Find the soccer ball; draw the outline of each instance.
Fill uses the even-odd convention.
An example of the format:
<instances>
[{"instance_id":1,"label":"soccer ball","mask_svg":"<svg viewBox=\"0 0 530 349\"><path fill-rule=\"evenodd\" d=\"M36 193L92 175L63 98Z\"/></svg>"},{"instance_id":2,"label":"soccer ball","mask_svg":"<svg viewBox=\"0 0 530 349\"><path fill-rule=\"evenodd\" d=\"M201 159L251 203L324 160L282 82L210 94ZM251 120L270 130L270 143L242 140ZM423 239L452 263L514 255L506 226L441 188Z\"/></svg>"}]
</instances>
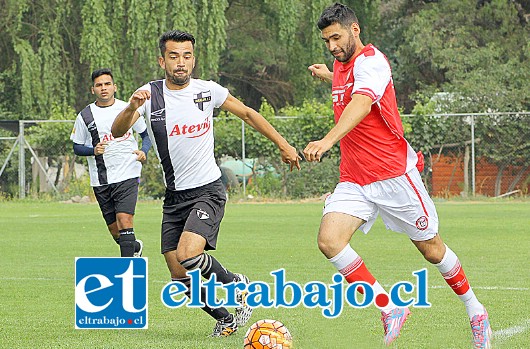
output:
<instances>
[{"instance_id":1,"label":"soccer ball","mask_svg":"<svg viewBox=\"0 0 530 349\"><path fill-rule=\"evenodd\" d=\"M264 319L266 320L260 320L251 325L246 334L244 340L244 349L292 349L292 337L289 331L284 324L276 320Z\"/></svg>"}]
</instances>

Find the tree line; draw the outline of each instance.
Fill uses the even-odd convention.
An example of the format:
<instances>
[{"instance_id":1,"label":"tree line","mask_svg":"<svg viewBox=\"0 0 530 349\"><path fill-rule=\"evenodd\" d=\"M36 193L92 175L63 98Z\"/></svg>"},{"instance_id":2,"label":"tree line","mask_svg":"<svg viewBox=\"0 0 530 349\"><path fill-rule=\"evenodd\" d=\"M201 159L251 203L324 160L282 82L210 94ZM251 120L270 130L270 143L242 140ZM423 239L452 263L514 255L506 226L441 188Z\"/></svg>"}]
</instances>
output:
<instances>
[{"instance_id":1,"label":"tree line","mask_svg":"<svg viewBox=\"0 0 530 349\"><path fill-rule=\"evenodd\" d=\"M323 115L332 116L332 108L320 108L330 103L330 86L310 76L307 66L318 61L332 66L332 57L327 51L315 24L322 10L333 2L321 0L116 0L111 2L100 0L2 0L0 12L0 119L74 119L76 112L92 101L90 74L93 69L108 67L113 70L118 89L118 98L127 99L134 89L149 81L164 76L157 63L159 35L171 28L188 31L196 36L197 66L193 74L197 77L218 81L254 109L264 108L270 114L281 114L312 115L315 108ZM530 42L529 37L530 1L498 0L349 0L343 2L355 10L360 22L362 42L372 43L387 55L392 67L398 102L403 112L425 115L450 112L529 111L530 102ZM506 119L510 116L481 121L485 138L496 142L484 142L485 152L498 163L530 165L529 125L526 117L516 124ZM441 124L439 119L424 116L409 123L418 132L411 132L409 137L414 146L428 153L440 140L467 141L463 123ZM314 120L310 119L294 136L301 144L309 140L308 135L324 132L322 126L312 126ZM39 139L43 153L51 144L68 143L67 139L49 136L51 130L41 130ZM231 143L224 137L218 154L230 152ZM0 142L0 151L4 154L10 150L6 144ZM511 161L506 161L506 154L513 154ZM9 134L0 128L0 136Z\"/></svg>"},{"instance_id":2,"label":"tree line","mask_svg":"<svg viewBox=\"0 0 530 349\"><path fill-rule=\"evenodd\" d=\"M323 62L331 66L332 58L326 51L315 24L322 10L331 3L327 0L157 0L149 1L127 0L106 1L100 0L4 0L0 10L0 114L14 118L47 118L52 104L65 104L78 110L91 101L89 75L94 68L109 67L115 72L120 98L127 98L134 89L153 79L160 78L162 73L157 64L158 49L157 44L160 34L170 29L186 30L196 35L198 65L195 73L197 77L216 80L228 86L233 93L257 109L265 98L276 110L287 105L300 105L307 99L329 99L329 87L311 79L306 69L312 63ZM356 11L361 25L363 43L374 43L387 55L392 65L399 103L407 113L418 103L441 91L463 96L474 103L454 103L451 111L483 111L489 108L495 110L528 110L529 98L528 90L530 78L529 1L497 0L449 0L429 1L407 0L350 0L345 2Z\"/></svg>"}]
</instances>

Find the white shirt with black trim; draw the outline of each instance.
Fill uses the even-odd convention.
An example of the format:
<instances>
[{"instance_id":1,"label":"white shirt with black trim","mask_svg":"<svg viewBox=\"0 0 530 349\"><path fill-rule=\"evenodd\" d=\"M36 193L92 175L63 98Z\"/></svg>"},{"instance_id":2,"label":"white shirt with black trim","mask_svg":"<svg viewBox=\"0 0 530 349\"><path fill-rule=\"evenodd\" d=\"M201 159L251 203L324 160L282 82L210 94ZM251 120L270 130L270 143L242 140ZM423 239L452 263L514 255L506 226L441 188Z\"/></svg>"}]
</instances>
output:
<instances>
[{"instance_id":1,"label":"white shirt with black trim","mask_svg":"<svg viewBox=\"0 0 530 349\"><path fill-rule=\"evenodd\" d=\"M213 113L214 108L219 108L226 100L229 94L228 90L215 82L196 79L191 79L189 85L180 90L169 90L163 79L163 94L165 105L165 128L159 126L162 121L159 113L151 116L151 102L153 98L147 101L137 110L141 116L145 117L149 134L158 157L164 165L163 159L170 159L172 165L163 169L167 187L176 190L183 190L199 187L211 183L221 177L221 172L215 161L214 152ZM151 91L151 84L147 84L138 89ZM174 178L174 183L167 183L167 178ZM164 137L168 142L160 142ZM162 149L159 144L167 144Z\"/></svg>"},{"instance_id":2,"label":"white shirt with black trim","mask_svg":"<svg viewBox=\"0 0 530 349\"><path fill-rule=\"evenodd\" d=\"M131 178L140 177L142 166L141 162L137 161L137 154L133 153L134 150L138 150L138 144L133 134L133 130L139 133L146 131L146 125L144 119L139 119L122 137L114 138L111 132L111 127L116 117L129 103L115 99L115 103L107 107L98 107L95 103L89 104L98 132L100 141L107 141L108 144L103 154L104 163L107 170L107 174L108 184L118 183ZM75 143L87 146L92 147L92 137L80 113L77 116L70 138ZM93 187L102 185L99 181L95 158L94 156L87 156L90 178L90 183Z\"/></svg>"}]
</instances>

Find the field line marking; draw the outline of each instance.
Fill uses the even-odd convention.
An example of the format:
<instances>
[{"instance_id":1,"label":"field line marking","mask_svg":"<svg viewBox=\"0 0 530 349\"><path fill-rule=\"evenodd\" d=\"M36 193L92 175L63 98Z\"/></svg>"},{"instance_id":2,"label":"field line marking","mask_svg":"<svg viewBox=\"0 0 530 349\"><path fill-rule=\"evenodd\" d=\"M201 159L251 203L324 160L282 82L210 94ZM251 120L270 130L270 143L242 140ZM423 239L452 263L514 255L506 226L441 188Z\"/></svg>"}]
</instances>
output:
<instances>
[{"instance_id":1,"label":"field line marking","mask_svg":"<svg viewBox=\"0 0 530 349\"><path fill-rule=\"evenodd\" d=\"M506 340L514 336L525 332L529 330L530 328L530 319L526 319L522 324L514 326L509 328L498 330L494 330L493 333L493 337L496 343L497 342L501 342Z\"/></svg>"},{"instance_id":2,"label":"field line marking","mask_svg":"<svg viewBox=\"0 0 530 349\"><path fill-rule=\"evenodd\" d=\"M530 288L522 287L512 287L492 286L472 286L472 289L493 290L523 291L529 291L530 289ZM429 285L428 288L431 289L442 289L447 288L450 286L446 285ZM384 287L389 287L393 286L393 284L383 284Z\"/></svg>"}]
</instances>

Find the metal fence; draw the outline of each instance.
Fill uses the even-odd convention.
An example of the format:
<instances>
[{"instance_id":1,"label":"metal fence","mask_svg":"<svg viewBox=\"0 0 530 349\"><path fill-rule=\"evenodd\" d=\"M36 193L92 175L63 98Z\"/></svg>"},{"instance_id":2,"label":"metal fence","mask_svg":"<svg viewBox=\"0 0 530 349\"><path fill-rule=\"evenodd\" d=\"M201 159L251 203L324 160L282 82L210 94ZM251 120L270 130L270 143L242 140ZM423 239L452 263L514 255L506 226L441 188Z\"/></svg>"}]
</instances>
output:
<instances>
[{"instance_id":1,"label":"metal fence","mask_svg":"<svg viewBox=\"0 0 530 349\"><path fill-rule=\"evenodd\" d=\"M470 196L479 195L493 197L516 195L527 196L530 183L530 112L480 113L417 115L403 115L406 137L415 149L421 149L426 157L426 168L422 176L432 196L439 197ZM73 120L19 120L0 123L1 130L0 137L0 192L6 193L11 191L11 195L24 198L29 194L50 193L58 198L72 194L72 183L82 181L85 188L89 188L87 176L85 159L76 158L73 154L68 130L73 126ZM241 129L234 137L241 138L241 146L234 158L245 163L248 157L255 159L255 163L266 162L267 158L278 154L248 154L245 136L251 130L235 117L232 122L241 123ZM62 134L58 135L60 140L51 145L44 141L46 132L55 132L53 127L43 130L43 124L63 123ZM246 194L249 185L248 178L240 178L240 191ZM277 117L278 121L296 123L298 117ZM18 187L15 195L12 189ZM149 157L154 159L154 153Z\"/></svg>"}]
</instances>

